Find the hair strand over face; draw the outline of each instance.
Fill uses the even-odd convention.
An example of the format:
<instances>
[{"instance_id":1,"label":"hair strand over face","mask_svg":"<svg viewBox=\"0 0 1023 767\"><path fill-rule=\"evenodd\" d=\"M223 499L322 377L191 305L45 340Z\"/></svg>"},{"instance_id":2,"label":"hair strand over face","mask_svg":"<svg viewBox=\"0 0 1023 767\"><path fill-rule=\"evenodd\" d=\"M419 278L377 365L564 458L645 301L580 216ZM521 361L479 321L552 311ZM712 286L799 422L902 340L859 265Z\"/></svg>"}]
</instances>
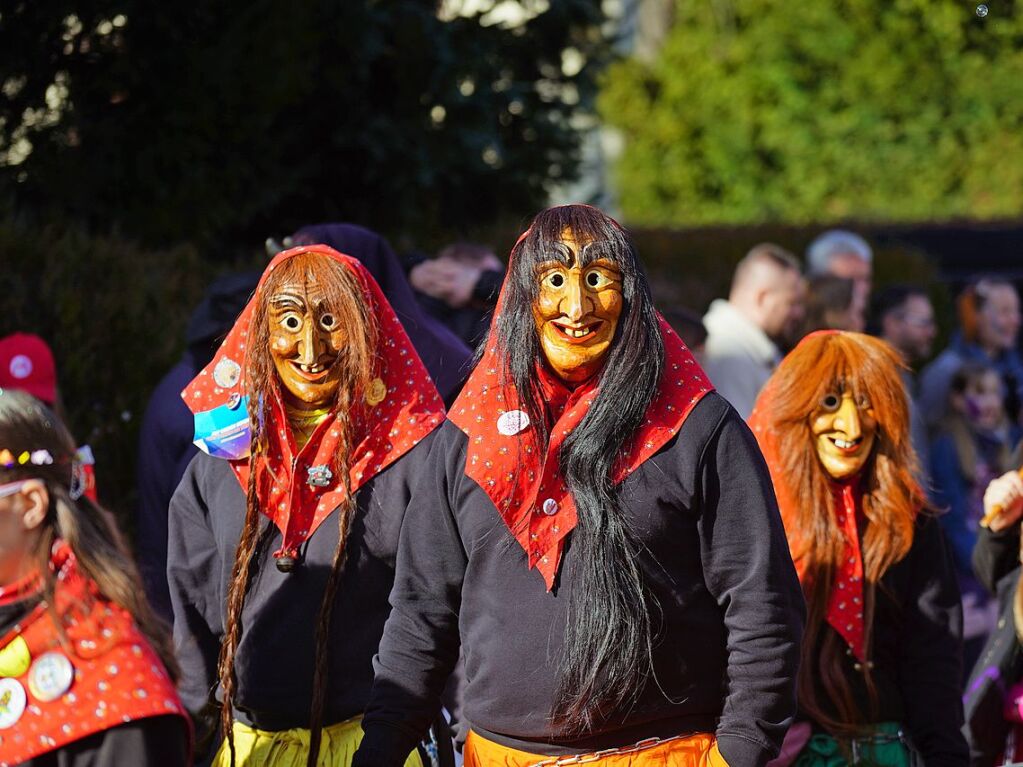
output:
<instances>
[{"instance_id":1,"label":"hair strand over face","mask_svg":"<svg viewBox=\"0 0 1023 767\"><path fill-rule=\"evenodd\" d=\"M597 374L598 393L583 420L563 444L558 458L564 480L576 503L578 521L570 540L575 573L569 600L569 613L553 721L569 732L585 732L616 711L632 706L652 673L650 611L654 608L637 559L642 547L630 527L619 490L612 481L613 467L642 421L659 386L664 360L663 340L646 280L628 235L614 221L593 207L574 205L546 209L534 219L528 233L514 248L498 328L498 342L508 358L506 370L543 445L553 421L540 389L536 374L544 359L532 311L538 292L537 268L546 261L564 260L563 233L570 229L577 242L593 244L580 250L584 264L600 257L610 260L622 270L623 308L616 333L602 370Z\"/></svg>"}]
</instances>

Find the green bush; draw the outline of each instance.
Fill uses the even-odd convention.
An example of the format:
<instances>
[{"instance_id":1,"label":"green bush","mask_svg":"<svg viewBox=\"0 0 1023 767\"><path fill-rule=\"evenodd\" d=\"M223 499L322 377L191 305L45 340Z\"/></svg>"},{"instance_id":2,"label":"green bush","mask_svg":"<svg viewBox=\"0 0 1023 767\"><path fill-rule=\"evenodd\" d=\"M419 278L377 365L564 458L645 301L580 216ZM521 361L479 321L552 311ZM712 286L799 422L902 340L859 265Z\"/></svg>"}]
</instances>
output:
<instances>
[{"instance_id":1,"label":"green bush","mask_svg":"<svg viewBox=\"0 0 1023 767\"><path fill-rule=\"evenodd\" d=\"M991 2L989 16L978 19L975 3L958 0L817 0L795 4L781 0L674 0L674 23L654 61L622 60L606 73L599 105L605 120L622 132L626 148L616 168L619 197L628 221L649 226L690 226L770 222L819 223L850 219L878 221L931 221L957 218L986 219L1023 214L1023 14L1018 2Z\"/></svg>"}]
</instances>

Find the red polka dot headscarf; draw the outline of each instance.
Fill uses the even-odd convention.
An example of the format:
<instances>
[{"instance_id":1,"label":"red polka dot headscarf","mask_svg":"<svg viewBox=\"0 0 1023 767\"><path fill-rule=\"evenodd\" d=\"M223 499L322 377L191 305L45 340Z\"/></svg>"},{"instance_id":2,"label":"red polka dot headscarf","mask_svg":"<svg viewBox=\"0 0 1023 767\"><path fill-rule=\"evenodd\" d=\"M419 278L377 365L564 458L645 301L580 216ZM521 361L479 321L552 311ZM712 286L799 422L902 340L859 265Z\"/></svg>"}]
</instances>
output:
<instances>
[{"instance_id":1,"label":"red polka dot headscarf","mask_svg":"<svg viewBox=\"0 0 1023 767\"><path fill-rule=\"evenodd\" d=\"M295 557L298 548L348 495L343 482L331 472L347 417L352 431L348 485L352 493L412 448L443 421L444 407L433 383L396 316L376 282L359 261L320 244L294 248L277 255L266 269L254 294L213 359L181 394L196 418L195 444L211 455L228 459L242 487L247 487L250 469L247 394L244 365L246 344L255 307L270 274L285 260L304 254L318 254L330 258L356 274L369 314L377 321L379 341L372 380L364 396L363 406L348 414L333 412L318 426L304 447L298 450L288 425L283 404L278 397L258 408L268 442L267 454L258 456L255 463L257 493L261 512L275 523L284 539L275 557Z\"/></svg>"},{"instance_id":2,"label":"red polka dot headscarf","mask_svg":"<svg viewBox=\"0 0 1023 767\"><path fill-rule=\"evenodd\" d=\"M507 371L507 356L501 348L498 330L507 297L507 281L501 293L483 355L450 410L449 417L468 437L465 473L487 493L507 526L526 553L529 568L537 570L549 592L553 587L567 537L577 524L576 505L562 475L558 456L565 440L581 422L600 392L596 377L570 390L537 359L538 385L556 421L550 425L547 445L542 445ZM619 483L674 438L694 406L713 388L697 361L668 323L658 317L665 350L664 371L643 422L623 450L614 472L614 481ZM529 234L520 235L517 245Z\"/></svg>"}]
</instances>

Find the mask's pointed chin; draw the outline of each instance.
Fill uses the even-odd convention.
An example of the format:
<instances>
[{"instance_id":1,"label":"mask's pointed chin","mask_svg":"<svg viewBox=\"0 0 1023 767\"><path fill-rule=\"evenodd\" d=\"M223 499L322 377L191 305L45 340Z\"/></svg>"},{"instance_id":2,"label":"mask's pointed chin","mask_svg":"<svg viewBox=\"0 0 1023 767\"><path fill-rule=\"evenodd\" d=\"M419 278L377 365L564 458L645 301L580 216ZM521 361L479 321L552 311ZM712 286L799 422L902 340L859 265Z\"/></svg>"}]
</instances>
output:
<instances>
[{"instance_id":1,"label":"mask's pointed chin","mask_svg":"<svg viewBox=\"0 0 1023 767\"><path fill-rule=\"evenodd\" d=\"M549 338L546 332L541 336L541 344L547 367L565 383L574 386L586 382L598 373L605 364L610 344L602 343L591 347L579 346Z\"/></svg>"},{"instance_id":2,"label":"mask's pointed chin","mask_svg":"<svg viewBox=\"0 0 1023 767\"><path fill-rule=\"evenodd\" d=\"M326 407L334 401L339 383L339 375L334 369L330 369L326 376L315 378L305 375L288 361L274 356L274 361L282 393L287 403L293 407L300 409L310 409Z\"/></svg>"}]
</instances>

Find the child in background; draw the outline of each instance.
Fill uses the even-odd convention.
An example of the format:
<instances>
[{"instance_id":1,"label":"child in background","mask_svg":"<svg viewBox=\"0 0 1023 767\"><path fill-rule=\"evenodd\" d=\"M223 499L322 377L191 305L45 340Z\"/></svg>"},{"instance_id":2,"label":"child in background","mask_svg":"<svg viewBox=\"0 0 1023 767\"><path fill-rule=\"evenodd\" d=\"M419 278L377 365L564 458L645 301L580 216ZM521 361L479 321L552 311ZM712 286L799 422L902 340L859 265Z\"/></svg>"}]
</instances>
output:
<instances>
[{"instance_id":1,"label":"child in background","mask_svg":"<svg viewBox=\"0 0 1023 767\"><path fill-rule=\"evenodd\" d=\"M930 447L932 498L937 507L948 510L940 519L951 547L963 597L964 617L964 668L970 669L995 621L995 609L986 592L977 581L971 568L971 556L983 514L983 494L989 482L1011 468L1011 452L1019 437L1019 429L1009 420L1004 407L1004 384L997 370L982 363L967 363L957 371L951 382L947 415L939 435Z\"/></svg>"},{"instance_id":2,"label":"child in background","mask_svg":"<svg viewBox=\"0 0 1023 767\"><path fill-rule=\"evenodd\" d=\"M25 392L0 388L0 763L45 767L115 767L122 765L182 767L189 762L190 724L173 686L177 669L168 634L146 603L137 573L110 515L83 495L84 482L72 439L53 412Z\"/></svg>"}]
</instances>

